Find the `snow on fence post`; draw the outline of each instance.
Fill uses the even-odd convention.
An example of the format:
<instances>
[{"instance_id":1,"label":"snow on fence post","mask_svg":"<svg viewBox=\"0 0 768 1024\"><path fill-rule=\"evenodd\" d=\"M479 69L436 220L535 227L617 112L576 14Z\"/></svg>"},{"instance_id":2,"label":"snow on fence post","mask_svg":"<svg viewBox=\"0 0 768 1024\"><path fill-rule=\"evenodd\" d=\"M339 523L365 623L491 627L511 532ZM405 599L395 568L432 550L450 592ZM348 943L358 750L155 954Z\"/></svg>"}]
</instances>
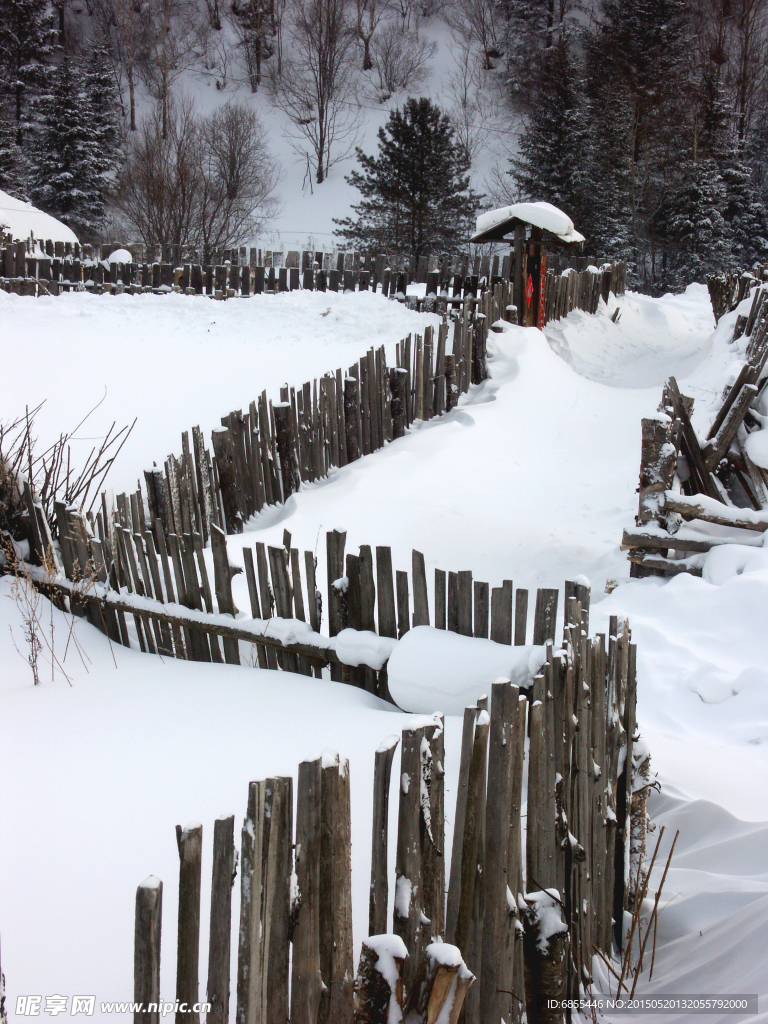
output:
<instances>
[{"instance_id":1,"label":"snow on fence post","mask_svg":"<svg viewBox=\"0 0 768 1024\"><path fill-rule=\"evenodd\" d=\"M430 1024L438 1020L447 1024L457 1024L467 993L476 978L467 967L458 948L447 943L437 942L428 945L424 952L409 993L405 1011L406 1020L415 1024Z\"/></svg>"},{"instance_id":2,"label":"snow on fence post","mask_svg":"<svg viewBox=\"0 0 768 1024\"><path fill-rule=\"evenodd\" d=\"M176 995L177 1005L186 1003L186 1011L177 1008L175 1016L176 1024L199 1021L201 1015L191 1009L198 1002L201 874L202 842L203 825L191 822L182 830L181 826L176 825L176 834L180 863L178 917Z\"/></svg>"},{"instance_id":3,"label":"snow on fence post","mask_svg":"<svg viewBox=\"0 0 768 1024\"><path fill-rule=\"evenodd\" d=\"M360 959L354 987L354 1024L389 1024L393 1021L402 1022L404 996L402 972L408 953L402 940L397 936L386 934L371 934L362 944Z\"/></svg>"},{"instance_id":4,"label":"snow on fence post","mask_svg":"<svg viewBox=\"0 0 768 1024\"><path fill-rule=\"evenodd\" d=\"M134 1002L145 1008L134 1012L134 1024L159 1024L160 974L161 929L162 919L162 881L154 876L150 876L138 886L136 894L134 943ZM149 1005L154 1004L155 1010L148 1010Z\"/></svg>"}]
</instances>

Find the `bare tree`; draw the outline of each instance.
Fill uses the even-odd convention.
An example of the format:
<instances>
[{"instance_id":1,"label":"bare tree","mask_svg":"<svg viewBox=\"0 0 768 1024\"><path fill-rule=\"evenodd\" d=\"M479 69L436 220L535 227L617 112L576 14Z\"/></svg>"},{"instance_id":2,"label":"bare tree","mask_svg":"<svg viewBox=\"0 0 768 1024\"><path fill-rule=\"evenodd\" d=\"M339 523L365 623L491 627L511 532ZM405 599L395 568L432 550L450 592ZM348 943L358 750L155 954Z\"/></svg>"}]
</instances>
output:
<instances>
[{"instance_id":1,"label":"bare tree","mask_svg":"<svg viewBox=\"0 0 768 1024\"><path fill-rule=\"evenodd\" d=\"M251 89L255 93L261 83L262 75L262 63L274 53L276 32L274 0L231 0L230 18L238 43L238 47Z\"/></svg>"},{"instance_id":2,"label":"bare tree","mask_svg":"<svg viewBox=\"0 0 768 1024\"><path fill-rule=\"evenodd\" d=\"M452 104L446 109L454 129L456 142L464 149L467 160L472 164L481 150L490 150L500 156L496 132L507 132L512 135L509 112L504 110L497 80L485 71L469 46L465 45L459 40L454 53L455 68L448 76L447 96Z\"/></svg>"},{"instance_id":3,"label":"bare tree","mask_svg":"<svg viewBox=\"0 0 768 1024\"><path fill-rule=\"evenodd\" d=\"M94 18L102 37L106 43L115 66L115 72L121 94L126 83L128 92L128 110L130 131L137 131L135 96L137 57L140 46L141 28L141 0L88 0L88 12Z\"/></svg>"},{"instance_id":4,"label":"bare tree","mask_svg":"<svg viewBox=\"0 0 768 1024\"><path fill-rule=\"evenodd\" d=\"M427 78L429 71L429 61L435 54L437 47L436 43L420 38L417 33L410 31L405 24L389 23L378 32L372 44L372 63L377 72L382 101L398 90L413 89Z\"/></svg>"},{"instance_id":5,"label":"bare tree","mask_svg":"<svg viewBox=\"0 0 768 1024\"><path fill-rule=\"evenodd\" d=\"M372 70L373 64L371 59L370 48L371 40L376 29L386 12L386 7L382 0L355 0L357 18L356 23L357 35L363 45L363 56L362 71Z\"/></svg>"},{"instance_id":6,"label":"bare tree","mask_svg":"<svg viewBox=\"0 0 768 1024\"><path fill-rule=\"evenodd\" d=\"M504 36L506 25L500 9L500 5L493 0L456 0L455 7L446 13L446 19L456 37L461 40L465 47L477 53L485 70L493 70L505 49Z\"/></svg>"},{"instance_id":7,"label":"bare tree","mask_svg":"<svg viewBox=\"0 0 768 1024\"><path fill-rule=\"evenodd\" d=\"M360 114L354 102L353 82L354 36L349 24L345 0L297 0L292 21L290 55L283 58L281 68L276 68L271 78L275 102L288 116L292 124L288 137L297 153L303 158L308 151L313 157L317 183L324 181L330 167L347 156L355 145Z\"/></svg>"},{"instance_id":8,"label":"bare tree","mask_svg":"<svg viewBox=\"0 0 768 1024\"><path fill-rule=\"evenodd\" d=\"M185 99L167 104L165 134L161 108L142 121L117 186L116 206L146 244L164 243L191 245L203 250L205 260L212 249L238 246L258 234L277 207L273 195L277 178L275 166L266 149L264 130L255 112L241 104L229 103L208 118L197 118L191 101Z\"/></svg>"},{"instance_id":9,"label":"bare tree","mask_svg":"<svg viewBox=\"0 0 768 1024\"><path fill-rule=\"evenodd\" d=\"M142 12L142 24L145 29L148 43L146 61L144 66L148 83L156 88L161 108L163 137L165 138L168 126L168 113L171 87L178 77L194 63L199 42L197 15L193 0L145 0L145 7Z\"/></svg>"}]
</instances>

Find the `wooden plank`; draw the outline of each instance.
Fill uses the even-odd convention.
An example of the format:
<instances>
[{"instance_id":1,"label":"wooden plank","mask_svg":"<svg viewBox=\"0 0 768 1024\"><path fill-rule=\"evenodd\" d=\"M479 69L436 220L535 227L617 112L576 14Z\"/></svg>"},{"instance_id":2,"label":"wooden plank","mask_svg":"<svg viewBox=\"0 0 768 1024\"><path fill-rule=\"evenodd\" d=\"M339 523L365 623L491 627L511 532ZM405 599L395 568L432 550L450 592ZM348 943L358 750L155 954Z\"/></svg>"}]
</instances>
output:
<instances>
[{"instance_id":1,"label":"wooden plank","mask_svg":"<svg viewBox=\"0 0 768 1024\"><path fill-rule=\"evenodd\" d=\"M487 638L489 635L489 584L484 582L474 581L473 636Z\"/></svg>"},{"instance_id":2,"label":"wooden plank","mask_svg":"<svg viewBox=\"0 0 768 1024\"><path fill-rule=\"evenodd\" d=\"M396 575L397 617L397 622L398 638L402 637L410 628L410 607L409 596L408 575L406 571L397 570Z\"/></svg>"},{"instance_id":3,"label":"wooden plank","mask_svg":"<svg viewBox=\"0 0 768 1024\"><path fill-rule=\"evenodd\" d=\"M484 908L485 888L483 884L485 849L486 779L490 718L487 712L487 697L477 702L478 713L476 719L467 790L467 800L462 849L459 904L456 923L455 942L471 964L482 964ZM476 987L471 992L465 1015L469 1021L480 1020L480 989Z\"/></svg>"},{"instance_id":4,"label":"wooden plank","mask_svg":"<svg viewBox=\"0 0 768 1024\"><path fill-rule=\"evenodd\" d=\"M322 787L321 758L299 764L296 815L296 852L295 863L296 881L300 902L296 905L292 943L291 1024L317 1024L319 1007L323 994L324 982L320 967L319 905L320 901L319 855L320 849Z\"/></svg>"},{"instance_id":5,"label":"wooden plank","mask_svg":"<svg viewBox=\"0 0 768 1024\"><path fill-rule=\"evenodd\" d=\"M397 638L397 621L395 607L395 595L393 577L391 551L390 547L376 546L376 577L377 599L378 631L380 636Z\"/></svg>"},{"instance_id":6,"label":"wooden plank","mask_svg":"<svg viewBox=\"0 0 768 1024\"><path fill-rule=\"evenodd\" d=\"M515 597L514 641L515 646L525 645L526 641L527 629L528 601L528 593L527 589L518 588Z\"/></svg>"},{"instance_id":7,"label":"wooden plank","mask_svg":"<svg viewBox=\"0 0 768 1024\"><path fill-rule=\"evenodd\" d=\"M464 708L460 762L456 791L456 802L453 826L453 837L447 898L445 940L451 944L456 944L456 930L461 890L462 864L462 852L467 809L469 776L473 745L477 707Z\"/></svg>"},{"instance_id":8,"label":"wooden plank","mask_svg":"<svg viewBox=\"0 0 768 1024\"><path fill-rule=\"evenodd\" d=\"M444 570L435 569L435 627L439 629L446 629L447 622L446 617L446 574Z\"/></svg>"},{"instance_id":9,"label":"wooden plank","mask_svg":"<svg viewBox=\"0 0 768 1024\"><path fill-rule=\"evenodd\" d=\"M189 1007L185 1012L177 1008L175 1016L176 1024L201 1020L199 1012L193 1012L192 1008L198 1001L201 877L202 849L202 824L190 823L182 830L181 826L176 825L176 834L180 863L177 946L176 1001Z\"/></svg>"},{"instance_id":10,"label":"wooden plank","mask_svg":"<svg viewBox=\"0 0 768 1024\"><path fill-rule=\"evenodd\" d=\"M426 727L427 746L422 746L422 779L426 785L429 808L429 822L425 821L422 872L423 898L423 913L430 923L424 925L429 941L443 941L445 930L445 808L444 804L445 746L444 738L445 722L443 714L435 714L435 727Z\"/></svg>"},{"instance_id":11,"label":"wooden plank","mask_svg":"<svg viewBox=\"0 0 768 1024\"><path fill-rule=\"evenodd\" d=\"M401 747L397 850L396 855L396 876L393 921L393 931L402 938L409 952L404 971L405 988L409 989L414 979L424 944L422 915L423 911L422 860L422 813L421 758L422 742L425 738L425 728L403 729Z\"/></svg>"},{"instance_id":12,"label":"wooden plank","mask_svg":"<svg viewBox=\"0 0 768 1024\"><path fill-rule=\"evenodd\" d=\"M457 633L467 636L472 636L472 607L473 603L472 590L472 571L460 571L457 575Z\"/></svg>"},{"instance_id":13,"label":"wooden plank","mask_svg":"<svg viewBox=\"0 0 768 1024\"><path fill-rule=\"evenodd\" d=\"M511 645L512 641L512 603L514 590L512 581L504 580L501 588L492 588L491 595L490 639L496 642Z\"/></svg>"},{"instance_id":14,"label":"wooden plank","mask_svg":"<svg viewBox=\"0 0 768 1024\"><path fill-rule=\"evenodd\" d=\"M353 1024L352 988L354 975L352 933L350 788L349 763L337 756L334 764L327 751L321 761L322 788L319 863L319 924L320 972L324 986L316 1024Z\"/></svg>"},{"instance_id":15,"label":"wooden plank","mask_svg":"<svg viewBox=\"0 0 768 1024\"><path fill-rule=\"evenodd\" d=\"M264 782L253 781L249 783L246 815L241 832L240 869L241 884L236 1001L236 1024L257 1024L260 1018L262 977L260 967L261 882L262 849L264 826Z\"/></svg>"},{"instance_id":16,"label":"wooden plank","mask_svg":"<svg viewBox=\"0 0 768 1024\"><path fill-rule=\"evenodd\" d=\"M414 610L413 611L413 626L430 625L426 576L424 554L413 549L412 556L412 577Z\"/></svg>"},{"instance_id":17,"label":"wooden plank","mask_svg":"<svg viewBox=\"0 0 768 1024\"><path fill-rule=\"evenodd\" d=\"M359 549L360 608L360 629L375 632L375 605L376 591L374 579L372 551L370 545L361 545Z\"/></svg>"},{"instance_id":18,"label":"wooden plank","mask_svg":"<svg viewBox=\"0 0 768 1024\"><path fill-rule=\"evenodd\" d=\"M516 718L519 690L508 682L495 682L492 689L486 812L485 847L482 881L484 892L483 947L480 976L480 1011L482 1020L511 1019L511 995L502 992L506 975L505 962L512 957L516 937L515 920L510 914L507 895L509 883L509 814L513 761L516 751L512 741L513 722Z\"/></svg>"},{"instance_id":19,"label":"wooden plank","mask_svg":"<svg viewBox=\"0 0 768 1024\"><path fill-rule=\"evenodd\" d=\"M216 525L212 523L210 536L213 559L215 589L219 613L232 615L234 619L239 611L233 601L231 583L232 577L242 570L230 568L227 555L226 537L223 531ZM224 638L223 645L226 664L240 664L239 646L237 641L231 638Z\"/></svg>"},{"instance_id":20,"label":"wooden plank","mask_svg":"<svg viewBox=\"0 0 768 1024\"><path fill-rule=\"evenodd\" d=\"M261 619L261 612L258 595L258 589L254 566L252 549L248 547L243 549L243 555L251 609L251 614L253 619ZM263 645L257 644L257 655L260 668L268 668L266 650Z\"/></svg>"},{"instance_id":21,"label":"wooden plank","mask_svg":"<svg viewBox=\"0 0 768 1024\"><path fill-rule=\"evenodd\" d=\"M229 1017L231 938L231 912L232 890L235 861L234 840L234 815L218 817L214 824L213 861L211 894L207 989L207 1000L210 1005L206 1020L212 1024L227 1024Z\"/></svg>"},{"instance_id":22,"label":"wooden plank","mask_svg":"<svg viewBox=\"0 0 768 1024\"><path fill-rule=\"evenodd\" d=\"M537 594L534 620L533 639L533 645L542 645L549 641L554 641L558 606L559 591L555 589L539 588Z\"/></svg>"},{"instance_id":23,"label":"wooden plank","mask_svg":"<svg viewBox=\"0 0 768 1024\"><path fill-rule=\"evenodd\" d=\"M261 981L261 1007L256 1019L263 1021L287 1021L289 1017L289 969L290 939L293 818L293 780L289 777L267 778L264 784L264 799L261 871L261 916L259 942Z\"/></svg>"},{"instance_id":24,"label":"wooden plank","mask_svg":"<svg viewBox=\"0 0 768 1024\"><path fill-rule=\"evenodd\" d=\"M159 1024L160 1015L157 1009L153 1010L146 1009L151 1003L157 1008L160 998L160 963L162 908L162 880L150 875L137 887L135 906L134 957L134 1001L145 1009L134 1011L134 1024Z\"/></svg>"},{"instance_id":25,"label":"wooden plank","mask_svg":"<svg viewBox=\"0 0 768 1024\"><path fill-rule=\"evenodd\" d=\"M305 551L305 566L307 581L307 594L309 617L310 624L315 632L319 632L321 624L321 597L319 591L317 590L315 574L316 570L316 560L313 553L309 551Z\"/></svg>"},{"instance_id":26,"label":"wooden plank","mask_svg":"<svg viewBox=\"0 0 768 1024\"><path fill-rule=\"evenodd\" d=\"M380 935L387 932L388 884L388 840L389 798L392 762L399 740L398 736L391 736L381 743L375 754L372 823L372 848L368 935Z\"/></svg>"}]
</instances>

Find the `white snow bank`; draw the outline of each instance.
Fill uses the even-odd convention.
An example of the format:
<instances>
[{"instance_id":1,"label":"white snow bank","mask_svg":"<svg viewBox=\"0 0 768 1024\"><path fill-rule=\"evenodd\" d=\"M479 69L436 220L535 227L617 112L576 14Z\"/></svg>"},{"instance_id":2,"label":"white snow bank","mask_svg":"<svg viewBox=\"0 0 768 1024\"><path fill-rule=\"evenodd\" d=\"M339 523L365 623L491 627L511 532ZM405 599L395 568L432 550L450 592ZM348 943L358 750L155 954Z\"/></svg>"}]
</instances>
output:
<instances>
[{"instance_id":1,"label":"white snow bank","mask_svg":"<svg viewBox=\"0 0 768 1024\"><path fill-rule=\"evenodd\" d=\"M438 704L449 715L461 715L466 706L474 705L482 694L490 691L492 684L500 678L510 679L516 685L526 687L531 685L534 676L544 661L544 647L525 646L511 647L485 639L468 637L427 626L419 626L412 629L401 638L391 656L388 665L388 685L393 699L404 710L426 714Z\"/></svg>"},{"instance_id":2,"label":"white snow bank","mask_svg":"<svg viewBox=\"0 0 768 1024\"><path fill-rule=\"evenodd\" d=\"M335 649L340 660L344 665L356 667L364 664L378 670L384 666L398 642L394 639L380 636L373 632L350 629L341 630L335 638Z\"/></svg>"},{"instance_id":3,"label":"white snow bank","mask_svg":"<svg viewBox=\"0 0 768 1024\"><path fill-rule=\"evenodd\" d=\"M754 464L764 469L768 469L768 431L765 428L748 434L746 442L746 449L749 456Z\"/></svg>"},{"instance_id":4,"label":"white snow bank","mask_svg":"<svg viewBox=\"0 0 768 1024\"><path fill-rule=\"evenodd\" d=\"M33 235L37 239L77 243L78 239L74 232L60 221L30 204L19 200L0 190L0 227L12 234L15 239L24 240Z\"/></svg>"},{"instance_id":5,"label":"white snow bank","mask_svg":"<svg viewBox=\"0 0 768 1024\"><path fill-rule=\"evenodd\" d=\"M133 255L126 249L121 248L116 250L110 254L108 261L111 265L115 263L120 264L130 263L134 262Z\"/></svg>"},{"instance_id":6,"label":"white snow bank","mask_svg":"<svg viewBox=\"0 0 768 1024\"><path fill-rule=\"evenodd\" d=\"M562 241L570 243L580 243L585 240L583 235L576 231L573 222L564 212L547 202L533 202L531 203L518 203L481 214L476 220L476 235L480 235L515 217L558 236Z\"/></svg>"}]
</instances>

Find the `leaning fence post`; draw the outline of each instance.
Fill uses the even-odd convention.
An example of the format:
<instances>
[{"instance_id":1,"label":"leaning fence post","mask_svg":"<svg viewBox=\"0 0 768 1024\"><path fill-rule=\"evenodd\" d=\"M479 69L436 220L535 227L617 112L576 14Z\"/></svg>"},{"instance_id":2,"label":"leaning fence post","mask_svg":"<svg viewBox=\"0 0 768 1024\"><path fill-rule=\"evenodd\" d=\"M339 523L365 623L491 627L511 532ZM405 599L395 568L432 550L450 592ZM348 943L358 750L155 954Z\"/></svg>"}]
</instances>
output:
<instances>
[{"instance_id":1,"label":"leaning fence post","mask_svg":"<svg viewBox=\"0 0 768 1024\"><path fill-rule=\"evenodd\" d=\"M134 1011L134 1024L159 1024L158 1004L160 997L160 963L162 908L162 881L154 876L150 876L137 887L136 899L134 949L134 1001L145 1009ZM146 1010L151 1003L156 1007L153 1011Z\"/></svg>"}]
</instances>

